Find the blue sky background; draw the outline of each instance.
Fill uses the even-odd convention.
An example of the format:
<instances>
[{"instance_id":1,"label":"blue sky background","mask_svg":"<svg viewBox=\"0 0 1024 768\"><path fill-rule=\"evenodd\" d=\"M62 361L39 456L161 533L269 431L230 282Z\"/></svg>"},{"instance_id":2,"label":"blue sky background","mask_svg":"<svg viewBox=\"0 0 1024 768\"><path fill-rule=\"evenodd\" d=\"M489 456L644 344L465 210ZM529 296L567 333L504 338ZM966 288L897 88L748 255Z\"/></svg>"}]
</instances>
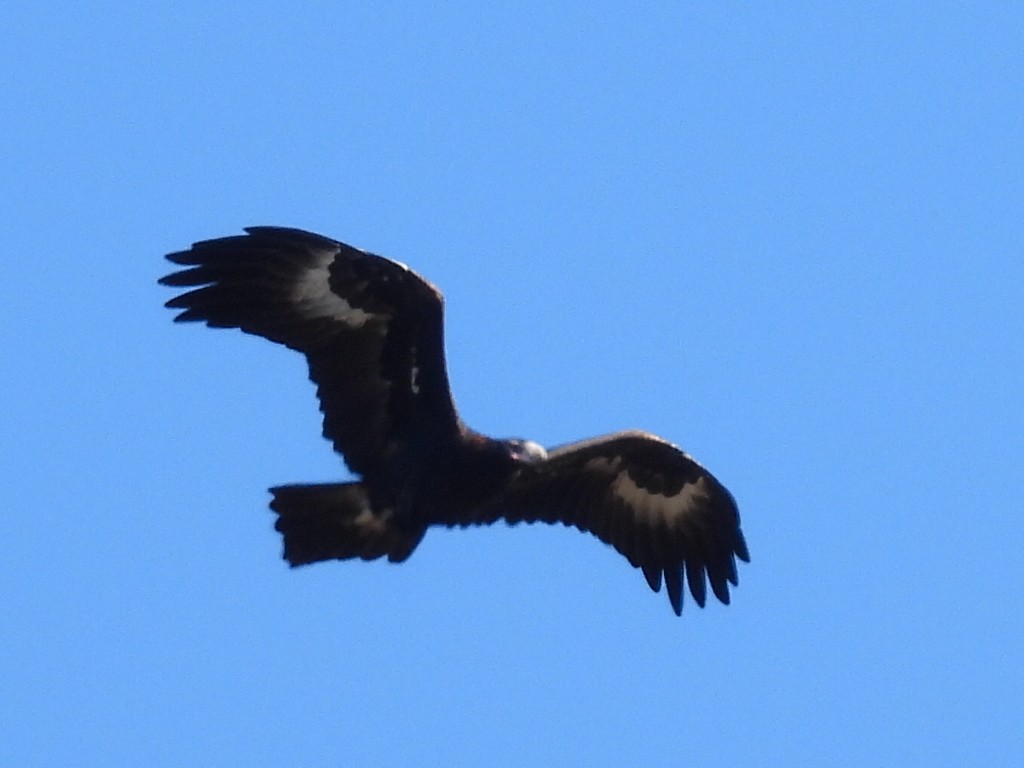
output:
<instances>
[{"instance_id":1,"label":"blue sky background","mask_svg":"<svg viewBox=\"0 0 1024 768\"><path fill-rule=\"evenodd\" d=\"M0 763L7 765L841 765L1018 766L1024 753L1021 477L1024 464L1024 99L1024 11L1018 3L826 3L318 3L7 4L0 14L0 253L0 473L0 533ZM406 565L333 563L292 571L283 564L265 489L272 484L340 478L300 357L251 337L171 324L161 254L256 223L305 227L408 262L447 293L450 376L463 417L479 430L555 444L624 428L647 428L685 446L737 495L753 561L742 569L732 605L686 610L681 620L613 550L572 530L535 527L432 532Z\"/></svg>"}]
</instances>

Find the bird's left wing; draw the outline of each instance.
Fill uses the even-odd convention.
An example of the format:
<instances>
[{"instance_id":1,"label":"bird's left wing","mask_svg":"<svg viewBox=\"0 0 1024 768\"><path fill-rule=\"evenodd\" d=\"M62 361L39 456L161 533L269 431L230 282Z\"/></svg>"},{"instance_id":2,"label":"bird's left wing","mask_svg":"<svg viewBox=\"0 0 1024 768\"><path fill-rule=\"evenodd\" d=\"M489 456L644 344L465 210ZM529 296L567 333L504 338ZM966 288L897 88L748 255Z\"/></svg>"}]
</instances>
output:
<instances>
[{"instance_id":1,"label":"bird's left wing","mask_svg":"<svg viewBox=\"0 0 1024 768\"><path fill-rule=\"evenodd\" d=\"M684 578L695 601L702 607L705 603L707 582L720 602L729 603L729 584L737 585L736 558L749 562L749 553L741 530L737 505L728 490L709 472L674 445L645 432L622 432L560 447L550 452L547 460L524 466L513 481L482 511L479 519L463 521L466 525L503 518L510 523L527 522L563 523L594 534L626 557L633 566L642 570L652 590L659 592L663 578L674 612L681 614Z\"/></svg>"},{"instance_id":2,"label":"bird's left wing","mask_svg":"<svg viewBox=\"0 0 1024 768\"><path fill-rule=\"evenodd\" d=\"M422 439L445 439L457 434L459 423L448 384L443 345L443 297L431 284L400 263L309 232L277 227L251 227L242 235L203 241L166 258L184 268L161 279L161 284L190 289L167 302L167 306L180 311L176 321L202 321L213 327L236 327L304 353L324 415L323 430L352 470L371 480L380 474L401 443L417 432Z\"/></svg>"}]
</instances>

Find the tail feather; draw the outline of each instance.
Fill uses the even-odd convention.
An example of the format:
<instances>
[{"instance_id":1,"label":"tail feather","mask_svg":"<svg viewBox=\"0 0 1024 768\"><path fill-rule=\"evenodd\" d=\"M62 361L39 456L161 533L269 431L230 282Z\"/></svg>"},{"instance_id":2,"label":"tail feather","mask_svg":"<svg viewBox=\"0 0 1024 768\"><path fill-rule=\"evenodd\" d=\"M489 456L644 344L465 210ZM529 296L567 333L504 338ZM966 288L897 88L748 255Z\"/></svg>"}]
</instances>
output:
<instances>
[{"instance_id":1,"label":"tail feather","mask_svg":"<svg viewBox=\"0 0 1024 768\"><path fill-rule=\"evenodd\" d=\"M376 511L372 508L364 486L359 483L290 485L270 488L273 498L269 507L279 516L274 526L284 537L284 558L293 566L334 559L360 559L371 560L386 556L390 562L401 562L409 556L422 538L425 529L409 531L394 522L390 510Z\"/></svg>"}]
</instances>

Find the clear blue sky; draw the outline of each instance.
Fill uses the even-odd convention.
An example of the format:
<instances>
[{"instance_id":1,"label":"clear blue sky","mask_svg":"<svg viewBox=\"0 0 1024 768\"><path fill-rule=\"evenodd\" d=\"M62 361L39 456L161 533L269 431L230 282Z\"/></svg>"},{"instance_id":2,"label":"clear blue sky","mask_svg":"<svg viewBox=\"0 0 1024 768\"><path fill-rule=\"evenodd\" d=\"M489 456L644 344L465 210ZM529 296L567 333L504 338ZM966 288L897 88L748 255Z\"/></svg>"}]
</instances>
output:
<instances>
[{"instance_id":1,"label":"clear blue sky","mask_svg":"<svg viewBox=\"0 0 1024 768\"><path fill-rule=\"evenodd\" d=\"M1024 760L1024 536L1020 527L1024 447L1024 11L1019 3L455 3L442 4L11 3L0 12L0 220L0 473L0 733L0 763L15 766L207 765L1010 766ZM301 357L249 336L172 325L161 254L256 223L307 227L408 262L447 293L450 376L463 417L479 430L554 444L629 427L656 431L700 458L737 496L752 555L730 607L687 608L682 619L611 549L572 530L540 527L431 532L407 564L331 563L291 572L281 560L265 488L276 483L340 479L344 469L325 441Z\"/></svg>"}]
</instances>

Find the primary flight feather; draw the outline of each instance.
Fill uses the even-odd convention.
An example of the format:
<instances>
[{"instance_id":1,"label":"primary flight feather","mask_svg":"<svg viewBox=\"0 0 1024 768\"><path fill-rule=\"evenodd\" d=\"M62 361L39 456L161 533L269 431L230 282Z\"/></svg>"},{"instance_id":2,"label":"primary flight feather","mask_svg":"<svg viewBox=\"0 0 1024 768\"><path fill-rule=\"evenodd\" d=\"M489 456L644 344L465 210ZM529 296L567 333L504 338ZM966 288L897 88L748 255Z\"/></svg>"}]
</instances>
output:
<instances>
[{"instance_id":1,"label":"primary flight feather","mask_svg":"<svg viewBox=\"0 0 1024 768\"><path fill-rule=\"evenodd\" d=\"M189 289L166 302L180 322L199 321L214 327L238 328L294 349L306 357L323 414L323 432L359 481L271 487L277 529L284 536L284 556L293 566L334 559L407 559L431 525L466 526L504 521L562 523L596 535L640 569L654 592L664 583L675 614L681 614L685 584L700 607L705 604L707 585L721 602L729 603L729 584L737 585L736 559L750 561L734 499L714 476L676 446L646 432L627 431L546 450L530 440L489 438L467 427L457 414L450 391L444 354L443 297L437 289L403 264L309 232L277 227L250 227L241 235L204 241L166 257L183 268L159 280L163 285Z\"/></svg>"}]
</instances>

